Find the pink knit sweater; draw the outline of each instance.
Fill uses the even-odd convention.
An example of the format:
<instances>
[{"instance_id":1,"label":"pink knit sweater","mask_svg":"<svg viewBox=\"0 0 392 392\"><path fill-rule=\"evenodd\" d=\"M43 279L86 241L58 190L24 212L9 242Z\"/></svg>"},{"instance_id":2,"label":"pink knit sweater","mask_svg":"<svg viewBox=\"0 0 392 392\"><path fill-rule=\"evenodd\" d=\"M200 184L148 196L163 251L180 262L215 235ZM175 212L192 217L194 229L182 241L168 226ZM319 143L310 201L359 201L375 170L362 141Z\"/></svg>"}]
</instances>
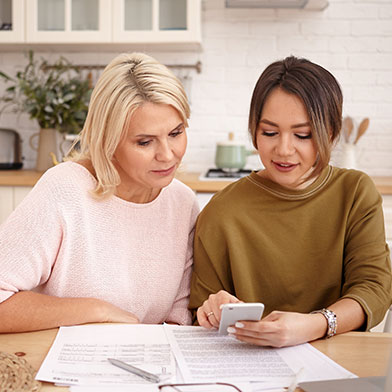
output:
<instances>
[{"instance_id":1,"label":"pink knit sweater","mask_svg":"<svg viewBox=\"0 0 392 392\"><path fill-rule=\"evenodd\" d=\"M190 313L187 309L192 259L193 230L198 211L196 198L191 189L176 180L162 190L158 197L150 203L140 204L125 201L115 196L103 201L94 200L87 190L94 188L95 180L88 170L73 161L60 164L46 172L33 189L11 215L0 227L0 303L19 291L32 290L49 295L63 297L92 297L105 300L137 315L142 323L158 323L169 321L185 324L191 323Z\"/></svg>"}]
</instances>

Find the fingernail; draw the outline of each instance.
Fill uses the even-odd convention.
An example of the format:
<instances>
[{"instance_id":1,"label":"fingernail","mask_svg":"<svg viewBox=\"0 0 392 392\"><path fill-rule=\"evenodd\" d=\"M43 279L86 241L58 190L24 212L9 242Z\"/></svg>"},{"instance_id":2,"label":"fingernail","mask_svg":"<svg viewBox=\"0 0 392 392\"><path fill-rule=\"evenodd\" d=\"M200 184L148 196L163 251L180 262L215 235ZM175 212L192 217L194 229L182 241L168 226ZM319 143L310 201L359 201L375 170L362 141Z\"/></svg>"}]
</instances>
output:
<instances>
[{"instance_id":1,"label":"fingernail","mask_svg":"<svg viewBox=\"0 0 392 392\"><path fill-rule=\"evenodd\" d=\"M244 324L240 322L236 322L235 325L235 327L240 328L244 328Z\"/></svg>"},{"instance_id":2,"label":"fingernail","mask_svg":"<svg viewBox=\"0 0 392 392\"><path fill-rule=\"evenodd\" d=\"M222 304L219 306L219 307L221 310L224 304Z\"/></svg>"},{"instance_id":3,"label":"fingernail","mask_svg":"<svg viewBox=\"0 0 392 392\"><path fill-rule=\"evenodd\" d=\"M231 327L229 327L228 326L227 331L230 335L230 333L235 333L236 332L235 328Z\"/></svg>"}]
</instances>

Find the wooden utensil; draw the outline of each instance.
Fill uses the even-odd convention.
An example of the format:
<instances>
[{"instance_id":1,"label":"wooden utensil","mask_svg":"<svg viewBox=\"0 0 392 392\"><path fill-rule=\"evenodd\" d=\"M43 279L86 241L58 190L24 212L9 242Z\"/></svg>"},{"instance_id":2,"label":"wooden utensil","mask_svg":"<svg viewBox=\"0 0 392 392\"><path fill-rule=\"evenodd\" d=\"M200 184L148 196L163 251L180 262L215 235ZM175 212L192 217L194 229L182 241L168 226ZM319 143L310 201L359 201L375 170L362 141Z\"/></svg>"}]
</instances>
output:
<instances>
[{"instance_id":1,"label":"wooden utensil","mask_svg":"<svg viewBox=\"0 0 392 392\"><path fill-rule=\"evenodd\" d=\"M346 143L348 143L354 126L352 118L350 116L346 116L343 120L343 127L342 125L344 136Z\"/></svg>"},{"instance_id":2,"label":"wooden utensil","mask_svg":"<svg viewBox=\"0 0 392 392\"><path fill-rule=\"evenodd\" d=\"M366 131L369 125L369 118L366 118L362 120L358 128L357 134L356 137L354 141L354 145L357 144L358 141L361 137Z\"/></svg>"}]
</instances>

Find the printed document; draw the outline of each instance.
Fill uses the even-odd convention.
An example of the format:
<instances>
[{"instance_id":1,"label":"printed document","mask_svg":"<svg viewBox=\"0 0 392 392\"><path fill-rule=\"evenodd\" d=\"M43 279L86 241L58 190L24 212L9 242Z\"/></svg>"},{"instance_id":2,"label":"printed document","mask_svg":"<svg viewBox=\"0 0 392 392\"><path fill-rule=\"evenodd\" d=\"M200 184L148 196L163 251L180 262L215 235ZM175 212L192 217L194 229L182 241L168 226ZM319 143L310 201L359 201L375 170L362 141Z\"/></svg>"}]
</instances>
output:
<instances>
[{"instance_id":1,"label":"printed document","mask_svg":"<svg viewBox=\"0 0 392 392\"><path fill-rule=\"evenodd\" d=\"M52 346L36 376L37 380L70 385L87 385L102 384L106 385L125 384L152 384L142 378L110 364L107 359L114 358L124 361L147 371L161 376L162 380L175 380L175 363L163 327L159 325L131 325L110 324L106 325L85 325L70 327L61 327Z\"/></svg>"},{"instance_id":2,"label":"printed document","mask_svg":"<svg viewBox=\"0 0 392 392\"><path fill-rule=\"evenodd\" d=\"M308 344L278 349L254 346L238 341L232 337L219 335L216 330L207 330L201 327L165 325L142 325L100 324L102 325L85 325L70 327L61 327L52 346L36 376L38 380L73 386L75 391L83 392L89 386L96 386L96 392L105 389L112 392L119 388L138 384L137 391L157 391L157 384L153 384L136 375L114 366L108 362L108 358L116 358L161 377L162 383L189 382L227 382L242 386L243 391L255 391L291 385L299 372L298 382L356 377Z\"/></svg>"},{"instance_id":3,"label":"printed document","mask_svg":"<svg viewBox=\"0 0 392 392\"><path fill-rule=\"evenodd\" d=\"M223 380L228 382L239 381L260 381L267 382L269 386L289 385L298 372L303 368L301 372L301 381L310 381L322 379L333 379L346 378L355 376L308 344L278 349L262 347L246 344L237 340L232 337L219 335L216 330L207 330L201 327L189 327L165 325L169 341L177 361L178 366L185 381L190 382Z\"/></svg>"}]
</instances>

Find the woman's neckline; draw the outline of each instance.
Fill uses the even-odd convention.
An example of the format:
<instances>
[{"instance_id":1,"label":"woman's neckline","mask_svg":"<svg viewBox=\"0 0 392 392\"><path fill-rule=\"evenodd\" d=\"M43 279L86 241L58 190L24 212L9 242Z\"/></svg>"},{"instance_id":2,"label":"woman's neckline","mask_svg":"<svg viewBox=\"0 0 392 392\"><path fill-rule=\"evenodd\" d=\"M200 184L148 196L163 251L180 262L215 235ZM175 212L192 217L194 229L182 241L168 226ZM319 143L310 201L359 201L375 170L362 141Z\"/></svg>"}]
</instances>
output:
<instances>
[{"instance_id":1,"label":"woman's neckline","mask_svg":"<svg viewBox=\"0 0 392 392\"><path fill-rule=\"evenodd\" d=\"M139 207L146 207L151 205L155 203L159 198L165 188L162 188L156 197L152 200L148 202L142 203L127 200L120 197L115 194L111 195L109 199L111 198L123 204ZM93 181L93 182L95 186L97 184L97 180L95 176L95 171L90 162L91 166L87 167L88 166L77 161L67 161L67 162L75 165L80 168L83 172L87 174L89 178ZM104 200L106 199L101 199Z\"/></svg>"},{"instance_id":2,"label":"woman's neckline","mask_svg":"<svg viewBox=\"0 0 392 392\"><path fill-rule=\"evenodd\" d=\"M329 180L332 174L332 166L328 165L328 166L324 168L318 177L312 183L305 187L301 189L292 189L284 187L283 186L257 174L257 172L253 172L246 178L253 183L258 186L273 194L282 198L289 199L304 199L314 194L320 190Z\"/></svg>"}]
</instances>

